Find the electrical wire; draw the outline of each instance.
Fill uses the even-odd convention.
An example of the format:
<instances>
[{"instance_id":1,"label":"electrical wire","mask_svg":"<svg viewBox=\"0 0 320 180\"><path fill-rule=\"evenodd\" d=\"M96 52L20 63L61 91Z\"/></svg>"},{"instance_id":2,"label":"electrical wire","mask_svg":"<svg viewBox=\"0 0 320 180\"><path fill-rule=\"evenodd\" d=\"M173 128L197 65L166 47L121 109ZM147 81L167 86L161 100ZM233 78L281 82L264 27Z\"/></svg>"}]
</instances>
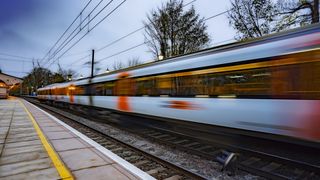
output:
<instances>
[{"instance_id":1,"label":"electrical wire","mask_svg":"<svg viewBox=\"0 0 320 180\"><path fill-rule=\"evenodd\" d=\"M5 53L0 53L0 55L4 56L13 57L19 58L32 60L34 58L26 57L18 56Z\"/></svg>"},{"instance_id":2,"label":"electrical wire","mask_svg":"<svg viewBox=\"0 0 320 180\"><path fill-rule=\"evenodd\" d=\"M100 62L103 61L107 59L109 59L113 57L121 54L131 50L139 47L145 44L146 44L152 40L148 40L150 41L146 41L142 43L135 45L129 48L124 50L111 55L100 59L96 61ZM207 21L214 18L224 14L230 11L231 10L229 10L216 14L204 19L204 21ZM229 40L225 40L225 41L229 41L234 39L227 39ZM222 42L218 42L220 43L224 42L223 40Z\"/></svg>"},{"instance_id":3,"label":"electrical wire","mask_svg":"<svg viewBox=\"0 0 320 180\"><path fill-rule=\"evenodd\" d=\"M72 26L81 15L83 11L87 8L92 1L93 0L89 0L88 2L78 15L72 22L68 27L59 38L55 43L50 49L47 53L40 61L40 63L48 56L53 49L58 43L67 32Z\"/></svg>"},{"instance_id":4,"label":"electrical wire","mask_svg":"<svg viewBox=\"0 0 320 180\"><path fill-rule=\"evenodd\" d=\"M96 52L98 52L117 43L118 42L136 33L143 29L147 26L151 24L151 23L148 24L143 26L123 36L104 46L96 50ZM198 0L193 0L189 2L186 4L182 6L185 7Z\"/></svg>"},{"instance_id":5,"label":"electrical wire","mask_svg":"<svg viewBox=\"0 0 320 180\"><path fill-rule=\"evenodd\" d=\"M128 0L124 0L119 4L110 12L105 16L97 23L92 27L90 31L88 31L79 39L73 44L65 51L56 59L62 58L61 57L72 48L84 38L88 33L94 29L108 17L114 12L122 5L125 4L123 3L127 1ZM47 67L49 67L56 61L54 61ZM100 10L99 14L101 12Z\"/></svg>"},{"instance_id":6,"label":"electrical wire","mask_svg":"<svg viewBox=\"0 0 320 180\"><path fill-rule=\"evenodd\" d=\"M131 47L127 49L121 51L109 56L105 57L101 59L97 60L97 62L100 62L113 57L121 54L136 48L141 46L147 43L147 42L151 42L149 41L145 42L144 42L137 45Z\"/></svg>"},{"instance_id":7,"label":"electrical wire","mask_svg":"<svg viewBox=\"0 0 320 180\"><path fill-rule=\"evenodd\" d=\"M100 48L95 51L96 53L102 50L115 44L128 37L138 32L146 27L146 25L145 25L141 27L137 29L136 29L133 31L115 40ZM182 7L185 7L194 2L198 0L193 0L189 2ZM78 61L78 60L82 60L83 59L79 59L75 61L70 64L71 65ZM148 26L150 24L149 22ZM129 48L130 50L132 49L130 48Z\"/></svg>"},{"instance_id":8,"label":"electrical wire","mask_svg":"<svg viewBox=\"0 0 320 180\"><path fill-rule=\"evenodd\" d=\"M94 17L81 28L82 25L84 21L86 21L90 14L96 10L96 8L105 0L100 0L98 4L92 9L86 17L86 18L82 20L79 24L69 35L60 45L60 46L56 48L56 49L48 60L49 61L55 57L59 52L75 38L93 19L104 10L113 0L110 0L107 5L105 5L103 9L98 12ZM74 35L73 35L78 28L81 29ZM46 64L45 62L44 66Z\"/></svg>"}]
</instances>

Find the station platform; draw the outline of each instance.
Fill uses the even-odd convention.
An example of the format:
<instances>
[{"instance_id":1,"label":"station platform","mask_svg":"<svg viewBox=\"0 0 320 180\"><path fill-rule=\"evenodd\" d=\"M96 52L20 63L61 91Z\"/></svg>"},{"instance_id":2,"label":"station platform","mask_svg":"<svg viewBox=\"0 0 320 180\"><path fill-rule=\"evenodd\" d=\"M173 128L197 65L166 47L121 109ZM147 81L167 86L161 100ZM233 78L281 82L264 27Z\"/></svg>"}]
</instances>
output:
<instances>
[{"instance_id":1,"label":"station platform","mask_svg":"<svg viewBox=\"0 0 320 180\"><path fill-rule=\"evenodd\" d=\"M22 99L9 97L11 98L4 100L0 100L0 179L154 179L149 175L103 147L71 127L35 106Z\"/></svg>"}]
</instances>

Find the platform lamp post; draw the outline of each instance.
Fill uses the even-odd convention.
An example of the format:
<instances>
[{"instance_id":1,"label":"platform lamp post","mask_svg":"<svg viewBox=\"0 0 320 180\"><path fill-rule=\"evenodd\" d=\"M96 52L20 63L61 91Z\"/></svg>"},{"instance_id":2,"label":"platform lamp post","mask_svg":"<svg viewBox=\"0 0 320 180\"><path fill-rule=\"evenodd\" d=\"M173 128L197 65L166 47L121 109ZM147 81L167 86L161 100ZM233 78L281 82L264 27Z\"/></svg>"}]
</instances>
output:
<instances>
[{"instance_id":1,"label":"platform lamp post","mask_svg":"<svg viewBox=\"0 0 320 180\"><path fill-rule=\"evenodd\" d=\"M72 75L70 74L67 75L67 80L70 81L72 80Z\"/></svg>"},{"instance_id":2,"label":"platform lamp post","mask_svg":"<svg viewBox=\"0 0 320 180\"><path fill-rule=\"evenodd\" d=\"M93 48L92 51L92 56L91 69L91 78L93 78L94 74L94 54L95 50Z\"/></svg>"},{"instance_id":3,"label":"platform lamp post","mask_svg":"<svg viewBox=\"0 0 320 180\"><path fill-rule=\"evenodd\" d=\"M164 58L164 56L163 55L159 55L158 58L158 60L163 60Z\"/></svg>"}]
</instances>

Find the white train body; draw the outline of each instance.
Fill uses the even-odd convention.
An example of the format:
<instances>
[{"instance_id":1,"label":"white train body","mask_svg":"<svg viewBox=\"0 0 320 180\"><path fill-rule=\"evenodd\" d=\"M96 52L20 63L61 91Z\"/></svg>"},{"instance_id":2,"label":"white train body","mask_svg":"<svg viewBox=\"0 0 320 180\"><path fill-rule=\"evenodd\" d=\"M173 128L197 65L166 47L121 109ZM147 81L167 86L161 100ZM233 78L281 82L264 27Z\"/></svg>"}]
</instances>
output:
<instances>
[{"instance_id":1,"label":"white train body","mask_svg":"<svg viewBox=\"0 0 320 180\"><path fill-rule=\"evenodd\" d=\"M316 25L308 28L265 38L257 41L226 46L150 64L148 65L107 74L88 79L51 85L38 90L39 99L104 108L114 110L191 122L272 134L292 137L314 142L320 142L320 104L318 86L312 87L303 83L316 75L317 70L312 70L313 76L301 75L299 80L299 74L307 73L309 67L318 68L320 60L320 26ZM137 91L137 84L151 78L158 84L161 78L173 78L197 76L197 78L206 78L195 82L202 83L210 77L219 78L219 73L230 73L234 73L230 75L223 74L223 78L239 78L239 84L225 84L224 89L228 89L225 94L216 92L211 94L195 94L191 93L190 97L161 93L155 95L150 93L135 95L134 91ZM85 95L85 86L92 87L106 82L114 82L114 94L102 96L98 94ZM241 85L241 81L248 80L241 76L251 77L268 76L268 83L267 87L257 83L249 87L248 83ZM131 83L131 81L120 81L125 79L132 79L133 86L133 94L121 95L120 91L124 83ZM58 88L66 88L64 94L51 93ZM83 87L81 96L72 91L79 87ZM302 88L295 90L293 86L295 82ZM292 72L299 73L293 81ZM266 92L266 96L260 97L261 92ZM287 66L289 71L282 70ZM241 74L245 69L247 74ZM290 82L283 82L283 80L290 80ZM259 73L251 73L255 70ZM250 93L255 94L251 98ZM103 86L105 92L107 87ZM173 80L172 84L177 81Z\"/></svg>"}]
</instances>

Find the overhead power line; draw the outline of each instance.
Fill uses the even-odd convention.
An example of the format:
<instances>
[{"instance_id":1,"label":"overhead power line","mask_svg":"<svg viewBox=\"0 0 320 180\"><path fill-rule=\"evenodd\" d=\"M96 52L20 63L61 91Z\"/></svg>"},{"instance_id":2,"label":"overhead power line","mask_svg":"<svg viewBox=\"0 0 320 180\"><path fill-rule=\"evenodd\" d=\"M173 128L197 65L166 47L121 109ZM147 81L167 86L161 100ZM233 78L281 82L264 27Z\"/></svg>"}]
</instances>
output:
<instances>
[{"instance_id":1,"label":"overhead power line","mask_svg":"<svg viewBox=\"0 0 320 180\"><path fill-rule=\"evenodd\" d=\"M44 65L48 63L51 60L67 45L85 28L88 23L84 26L81 25L89 18L89 17L97 8L104 0L100 0L98 4L96 4L94 8L88 13L84 19L81 18L82 16L82 10L80 13L78 17L80 17L80 22L78 26L75 27L71 33L69 33L69 34L55 50L53 53L52 52L49 58L48 56L48 60Z\"/></svg>"},{"instance_id":2,"label":"overhead power line","mask_svg":"<svg viewBox=\"0 0 320 180\"><path fill-rule=\"evenodd\" d=\"M34 58L26 57L25 57L14 55L9 54L5 53L0 53L0 55L4 56L13 57L19 58L32 60Z\"/></svg>"},{"instance_id":3,"label":"overhead power line","mask_svg":"<svg viewBox=\"0 0 320 180\"><path fill-rule=\"evenodd\" d=\"M15 73L28 74L30 72L17 71L11 71L3 70L3 72L7 73L7 72L11 73Z\"/></svg>"},{"instance_id":4,"label":"overhead power line","mask_svg":"<svg viewBox=\"0 0 320 180\"><path fill-rule=\"evenodd\" d=\"M78 56L84 54L89 54L89 51L87 50L85 51L79 52L65 55L64 57Z\"/></svg>"},{"instance_id":5,"label":"overhead power line","mask_svg":"<svg viewBox=\"0 0 320 180\"><path fill-rule=\"evenodd\" d=\"M125 4L123 3L127 1L128 0L124 0L120 3L111 11L98 22L90 29L90 31L88 31L79 39L73 44L65 51L56 59L62 58L61 57L72 48L84 38L87 34L94 29L108 17L114 12L122 5ZM47 67L49 67L56 61L54 61ZM102 11L98 12L101 13L101 12ZM96 17L95 15L94 19ZM89 22L86 24L87 25Z\"/></svg>"},{"instance_id":6,"label":"overhead power line","mask_svg":"<svg viewBox=\"0 0 320 180\"><path fill-rule=\"evenodd\" d=\"M204 21L206 21L219 16L224 14L230 11L231 10L226 10L226 11L216 14L204 19Z\"/></svg>"},{"instance_id":7,"label":"overhead power line","mask_svg":"<svg viewBox=\"0 0 320 180\"><path fill-rule=\"evenodd\" d=\"M98 62L105 61L103 60L109 59L113 57L129 51L133 49L137 48L143 45L148 43L149 42L151 41L149 40L150 41L146 41L142 43L138 44L126 49L111 55L100 59L96 61ZM204 19L204 21L206 21L214 18L224 14L230 11L231 10L229 10L216 14ZM216 43L214 44L216 44L232 40L233 39L229 39L224 41Z\"/></svg>"},{"instance_id":8,"label":"overhead power line","mask_svg":"<svg viewBox=\"0 0 320 180\"><path fill-rule=\"evenodd\" d=\"M143 29L147 26L151 24L150 22L148 25L145 25L137 29L136 29L133 31L117 39L98 49L97 50L96 52L98 52L117 43L118 42L136 33ZM198 0L193 0L189 2L186 4L182 6L185 7Z\"/></svg>"},{"instance_id":9,"label":"overhead power line","mask_svg":"<svg viewBox=\"0 0 320 180\"><path fill-rule=\"evenodd\" d=\"M12 62L12 61L16 62L20 62L33 63L32 61L28 60L18 59L14 59L0 58L0 61L7 61Z\"/></svg>"},{"instance_id":10,"label":"overhead power line","mask_svg":"<svg viewBox=\"0 0 320 180\"><path fill-rule=\"evenodd\" d=\"M77 59L69 64L69 66L70 66L78 62L91 56L91 54L87 55L81 58Z\"/></svg>"},{"instance_id":11,"label":"overhead power line","mask_svg":"<svg viewBox=\"0 0 320 180\"><path fill-rule=\"evenodd\" d=\"M144 42L131 47L127 49L121 51L109 56L105 57L101 59L97 60L97 62L101 62L102 61L113 57L121 54L131 50L139 47L147 43L147 42L151 42L149 41L145 42Z\"/></svg>"},{"instance_id":12,"label":"overhead power line","mask_svg":"<svg viewBox=\"0 0 320 180\"><path fill-rule=\"evenodd\" d=\"M89 0L88 2L78 15L72 22L68 27L59 38L55 43L50 49L45 56L41 59L40 63L48 56L53 49L64 36L76 21L81 15L83 11L87 8L92 1L93 0Z\"/></svg>"},{"instance_id":13,"label":"overhead power line","mask_svg":"<svg viewBox=\"0 0 320 180\"><path fill-rule=\"evenodd\" d=\"M99 15L106 7L110 5L110 3L114 0L111 0L92 18L83 26L82 25L90 16L104 0L100 0L98 4L92 9L84 19L80 21L79 25L75 28L74 29L64 41L60 44L49 58L50 61L52 59L66 46L85 28L89 25L89 23L95 19L97 15ZM78 30L77 32L75 31ZM79 27L79 31L78 29Z\"/></svg>"},{"instance_id":14,"label":"overhead power line","mask_svg":"<svg viewBox=\"0 0 320 180\"><path fill-rule=\"evenodd\" d=\"M137 29L136 29L133 31L115 40L110 43L109 43L106 45L105 45L102 47L96 50L96 52L98 52L117 43L126 38L138 32L146 27L146 25L145 25L141 27ZM182 7L185 7L198 0L193 0L189 2ZM78 59L74 61L69 65L71 65L85 58L80 58L82 59ZM129 48L130 51L133 48ZM126 49L125 52L127 51Z\"/></svg>"}]
</instances>

